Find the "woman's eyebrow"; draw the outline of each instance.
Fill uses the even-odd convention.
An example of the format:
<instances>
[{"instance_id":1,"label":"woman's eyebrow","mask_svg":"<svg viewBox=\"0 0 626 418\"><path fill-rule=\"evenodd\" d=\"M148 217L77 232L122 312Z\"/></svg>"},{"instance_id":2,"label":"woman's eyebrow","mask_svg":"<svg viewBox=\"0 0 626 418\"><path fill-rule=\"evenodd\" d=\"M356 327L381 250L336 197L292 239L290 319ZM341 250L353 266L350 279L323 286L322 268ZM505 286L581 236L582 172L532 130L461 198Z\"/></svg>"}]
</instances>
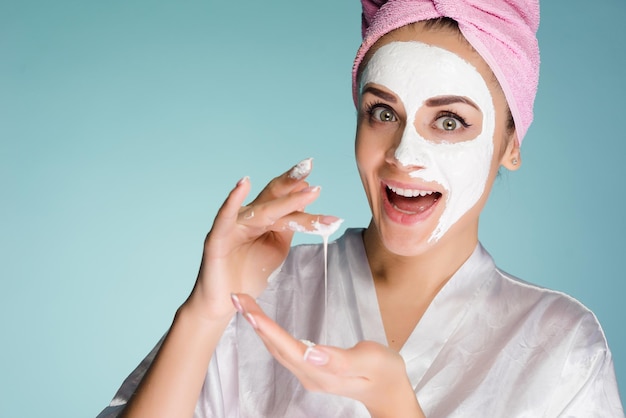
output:
<instances>
[{"instance_id":1,"label":"woman's eyebrow","mask_svg":"<svg viewBox=\"0 0 626 418\"><path fill-rule=\"evenodd\" d=\"M443 106L452 104L457 103L463 103L471 106L480 111L479 107L475 103L469 99L465 97L461 96L439 96L428 99L424 102L426 106L432 107Z\"/></svg>"},{"instance_id":2,"label":"woman's eyebrow","mask_svg":"<svg viewBox=\"0 0 626 418\"><path fill-rule=\"evenodd\" d=\"M384 91L372 86L366 86L363 91L362 94L369 93L373 94L379 97L384 100L394 103L398 103L394 95L390 93Z\"/></svg>"}]
</instances>

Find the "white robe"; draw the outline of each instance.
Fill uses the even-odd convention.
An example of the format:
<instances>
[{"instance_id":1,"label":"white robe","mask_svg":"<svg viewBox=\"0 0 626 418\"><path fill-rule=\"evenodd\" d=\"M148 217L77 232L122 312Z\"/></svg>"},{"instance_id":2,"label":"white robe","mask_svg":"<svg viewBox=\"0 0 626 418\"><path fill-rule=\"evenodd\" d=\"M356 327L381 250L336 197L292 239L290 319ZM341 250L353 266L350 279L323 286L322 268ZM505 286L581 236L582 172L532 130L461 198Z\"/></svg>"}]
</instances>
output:
<instances>
[{"instance_id":1,"label":"white robe","mask_svg":"<svg viewBox=\"0 0 626 418\"><path fill-rule=\"evenodd\" d=\"M479 244L473 253L436 296L400 352L419 402L427 417L624 417L615 377L611 354L602 330L595 316L579 302L564 294L529 284L498 270L489 254ZM211 361L194 417L369 417L363 405L350 399L306 391L293 375L274 360L246 321L237 314L228 326ZM387 344L374 286L363 246L362 229L351 229L329 246L327 344L347 348L364 339ZM263 310L297 338L324 342L324 278L322 245L301 245L293 248L281 268L271 276L268 287L258 300ZM133 392L155 354L158 345L124 383L109 406L98 417L115 417Z\"/></svg>"}]
</instances>

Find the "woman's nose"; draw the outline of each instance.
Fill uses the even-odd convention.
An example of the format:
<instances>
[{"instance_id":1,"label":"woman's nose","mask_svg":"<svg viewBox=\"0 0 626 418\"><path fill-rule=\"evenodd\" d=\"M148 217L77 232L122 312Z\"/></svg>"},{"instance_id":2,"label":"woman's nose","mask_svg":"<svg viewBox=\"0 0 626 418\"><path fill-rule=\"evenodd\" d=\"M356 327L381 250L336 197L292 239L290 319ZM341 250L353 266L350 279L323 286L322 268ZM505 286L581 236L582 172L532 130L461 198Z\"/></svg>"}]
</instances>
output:
<instances>
[{"instance_id":1,"label":"woman's nose","mask_svg":"<svg viewBox=\"0 0 626 418\"><path fill-rule=\"evenodd\" d=\"M422 169L428 167L430 159L424 145L425 141L417 132L412 124L408 124L405 128L401 136L388 151L387 156L388 162L395 165L404 170L412 171Z\"/></svg>"}]
</instances>

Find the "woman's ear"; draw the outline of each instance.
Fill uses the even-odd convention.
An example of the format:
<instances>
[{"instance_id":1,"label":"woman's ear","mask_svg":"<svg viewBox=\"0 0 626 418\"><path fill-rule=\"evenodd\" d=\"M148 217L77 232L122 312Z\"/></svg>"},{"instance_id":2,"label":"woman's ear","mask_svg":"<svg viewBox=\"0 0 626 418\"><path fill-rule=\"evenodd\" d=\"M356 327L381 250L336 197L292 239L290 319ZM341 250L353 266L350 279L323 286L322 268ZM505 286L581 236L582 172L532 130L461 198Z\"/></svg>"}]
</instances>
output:
<instances>
[{"instance_id":1,"label":"woman's ear","mask_svg":"<svg viewBox=\"0 0 626 418\"><path fill-rule=\"evenodd\" d=\"M501 165L510 171L514 171L518 169L521 165L521 156L520 147L516 132L514 132L508 140L507 146L501 160Z\"/></svg>"}]
</instances>

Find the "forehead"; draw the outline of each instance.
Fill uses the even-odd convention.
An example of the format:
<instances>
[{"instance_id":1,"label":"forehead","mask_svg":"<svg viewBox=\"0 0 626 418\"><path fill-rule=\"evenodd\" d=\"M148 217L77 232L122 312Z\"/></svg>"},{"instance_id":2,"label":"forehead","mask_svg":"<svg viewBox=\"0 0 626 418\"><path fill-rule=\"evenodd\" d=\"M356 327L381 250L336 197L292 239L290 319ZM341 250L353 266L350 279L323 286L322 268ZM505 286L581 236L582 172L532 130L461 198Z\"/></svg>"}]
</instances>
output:
<instances>
[{"instance_id":1,"label":"forehead","mask_svg":"<svg viewBox=\"0 0 626 418\"><path fill-rule=\"evenodd\" d=\"M488 88L483 77L474 66L455 53L439 47L416 41L394 41L380 47L372 56L364 69L361 79L361 90L367 83L373 83L381 85L393 91L404 102L405 106L422 104L424 100L433 97L447 95L465 96L477 102L479 106L483 108L491 102Z\"/></svg>"}]
</instances>

